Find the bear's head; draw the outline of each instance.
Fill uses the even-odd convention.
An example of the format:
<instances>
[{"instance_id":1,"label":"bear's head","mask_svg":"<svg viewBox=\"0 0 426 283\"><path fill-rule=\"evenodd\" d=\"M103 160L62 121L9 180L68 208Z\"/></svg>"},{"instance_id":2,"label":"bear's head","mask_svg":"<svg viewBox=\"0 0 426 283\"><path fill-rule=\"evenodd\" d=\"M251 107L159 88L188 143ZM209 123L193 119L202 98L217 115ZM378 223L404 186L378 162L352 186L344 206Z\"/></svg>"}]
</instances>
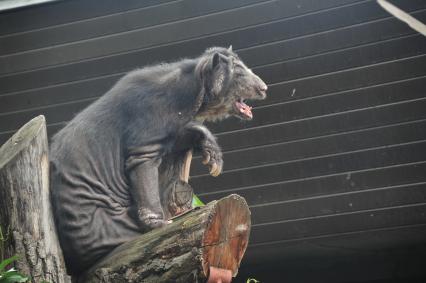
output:
<instances>
[{"instance_id":1,"label":"bear's head","mask_svg":"<svg viewBox=\"0 0 426 283\"><path fill-rule=\"evenodd\" d=\"M228 48L215 47L207 49L200 59L199 64L199 76L202 82L204 95L202 104L198 112L197 116L204 120L220 120L230 116L235 116L244 120L251 120L253 117L251 107L245 103L248 100L260 100L266 98L267 85L243 63L236 53L232 52L232 47Z\"/></svg>"}]
</instances>

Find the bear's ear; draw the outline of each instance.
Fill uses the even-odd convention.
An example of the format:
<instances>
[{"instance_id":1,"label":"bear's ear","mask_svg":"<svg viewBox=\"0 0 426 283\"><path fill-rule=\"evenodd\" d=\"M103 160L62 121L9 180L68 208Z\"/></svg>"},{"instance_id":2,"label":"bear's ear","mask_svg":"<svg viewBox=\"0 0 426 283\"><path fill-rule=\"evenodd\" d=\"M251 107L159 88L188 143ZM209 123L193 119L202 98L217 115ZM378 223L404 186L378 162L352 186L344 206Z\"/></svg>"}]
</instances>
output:
<instances>
[{"instance_id":1,"label":"bear's ear","mask_svg":"<svg viewBox=\"0 0 426 283\"><path fill-rule=\"evenodd\" d=\"M212 61L212 67L213 69L218 65L220 60L220 56L219 53L215 53L213 56Z\"/></svg>"},{"instance_id":2,"label":"bear's ear","mask_svg":"<svg viewBox=\"0 0 426 283\"><path fill-rule=\"evenodd\" d=\"M214 96L220 95L219 94L223 88L224 81L225 77L226 67L226 61L223 55L216 53L215 52L211 60L211 69L212 71L210 77L210 93Z\"/></svg>"},{"instance_id":3,"label":"bear's ear","mask_svg":"<svg viewBox=\"0 0 426 283\"><path fill-rule=\"evenodd\" d=\"M230 45L228 49L228 51L233 52L232 45Z\"/></svg>"},{"instance_id":4,"label":"bear's ear","mask_svg":"<svg viewBox=\"0 0 426 283\"><path fill-rule=\"evenodd\" d=\"M230 62L230 58L226 57L228 56L215 52L217 53L214 53L211 59L211 69L213 70L217 70L220 64L222 67L226 67Z\"/></svg>"}]
</instances>

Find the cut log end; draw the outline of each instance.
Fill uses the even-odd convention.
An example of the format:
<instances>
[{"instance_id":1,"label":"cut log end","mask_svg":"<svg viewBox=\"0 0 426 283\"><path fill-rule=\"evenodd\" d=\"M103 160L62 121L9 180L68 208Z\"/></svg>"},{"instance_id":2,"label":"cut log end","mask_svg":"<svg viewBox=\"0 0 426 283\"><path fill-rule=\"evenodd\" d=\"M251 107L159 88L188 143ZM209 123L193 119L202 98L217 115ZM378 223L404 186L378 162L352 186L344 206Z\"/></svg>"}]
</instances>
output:
<instances>
[{"instance_id":1,"label":"cut log end","mask_svg":"<svg viewBox=\"0 0 426 283\"><path fill-rule=\"evenodd\" d=\"M240 263L248 244L251 223L250 214L247 204L243 198L237 195L231 195L222 199L215 204L215 209L212 210L212 214L210 222L204 234L202 242L203 247L202 264L204 273L208 276L208 273L211 267L219 268L231 271L233 276L236 276Z\"/></svg>"}]
</instances>

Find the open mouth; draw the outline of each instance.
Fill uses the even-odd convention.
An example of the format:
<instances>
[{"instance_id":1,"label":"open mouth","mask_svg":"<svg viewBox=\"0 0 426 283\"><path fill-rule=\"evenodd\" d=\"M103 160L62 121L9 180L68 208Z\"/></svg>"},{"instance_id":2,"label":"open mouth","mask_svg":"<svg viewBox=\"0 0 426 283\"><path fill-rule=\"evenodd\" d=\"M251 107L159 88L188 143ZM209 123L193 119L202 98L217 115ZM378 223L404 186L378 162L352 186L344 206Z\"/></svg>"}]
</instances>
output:
<instances>
[{"instance_id":1,"label":"open mouth","mask_svg":"<svg viewBox=\"0 0 426 283\"><path fill-rule=\"evenodd\" d=\"M234 104L236 112L237 112L236 114L243 119L250 120L253 118L252 109L252 107L246 104L242 98L239 98Z\"/></svg>"}]
</instances>

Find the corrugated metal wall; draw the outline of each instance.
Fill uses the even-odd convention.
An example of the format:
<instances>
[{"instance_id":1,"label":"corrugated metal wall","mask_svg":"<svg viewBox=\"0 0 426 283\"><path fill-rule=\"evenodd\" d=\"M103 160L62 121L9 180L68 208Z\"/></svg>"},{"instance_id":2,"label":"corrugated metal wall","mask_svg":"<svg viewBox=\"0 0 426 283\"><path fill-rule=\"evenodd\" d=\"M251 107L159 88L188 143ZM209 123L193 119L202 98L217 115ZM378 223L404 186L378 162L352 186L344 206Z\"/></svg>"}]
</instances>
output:
<instances>
[{"instance_id":1,"label":"corrugated metal wall","mask_svg":"<svg viewBox=\"0 0 426 283\"><path fill-rule=\"evenodd\" d=\"M232 45L248 65L269 84L269 98L256 104L253 121L248 123L232 120L209 126L217 135L225 153L225 173L217 178L212 178L196 159L192 171L192 185L203 200L212 200L232 192L245 196L251 207L254 226L245 265L260 267L262 262L272 267L264 273L276 275L278 266L283 278L307 278L308 274L289 275L296 265L315 258L311 276L320 274L318 263L328 261L327 270L333 270L339 258L339 268L350 269L345 260L356 257L372 266L381 260L389 265L380 275L357 274L360 280L382 278L386 272L394 274L394 262L385 257L371 263L363 260L376 251L387 252L411 246L425 246L426 225L426 39L382 10L375 1L343 0L232 0L201 1L197 0L154 1L77 0L60 2L0 13L0 142L4 142L19 127L34 116L42 113L47 117L49 135L53 134L78 112L107 90L126 72L139 66L200 54L207 47ZM426 23L426 0L399 0L391 2ZM414 268L418 260L410 262L412 270L403 269L404 276L420 273ZM263 273L260 269L243 270L244 274L255 276ZM325 282L342 282L343 275L330 277Z\"/></svg>"}]
</instances>

